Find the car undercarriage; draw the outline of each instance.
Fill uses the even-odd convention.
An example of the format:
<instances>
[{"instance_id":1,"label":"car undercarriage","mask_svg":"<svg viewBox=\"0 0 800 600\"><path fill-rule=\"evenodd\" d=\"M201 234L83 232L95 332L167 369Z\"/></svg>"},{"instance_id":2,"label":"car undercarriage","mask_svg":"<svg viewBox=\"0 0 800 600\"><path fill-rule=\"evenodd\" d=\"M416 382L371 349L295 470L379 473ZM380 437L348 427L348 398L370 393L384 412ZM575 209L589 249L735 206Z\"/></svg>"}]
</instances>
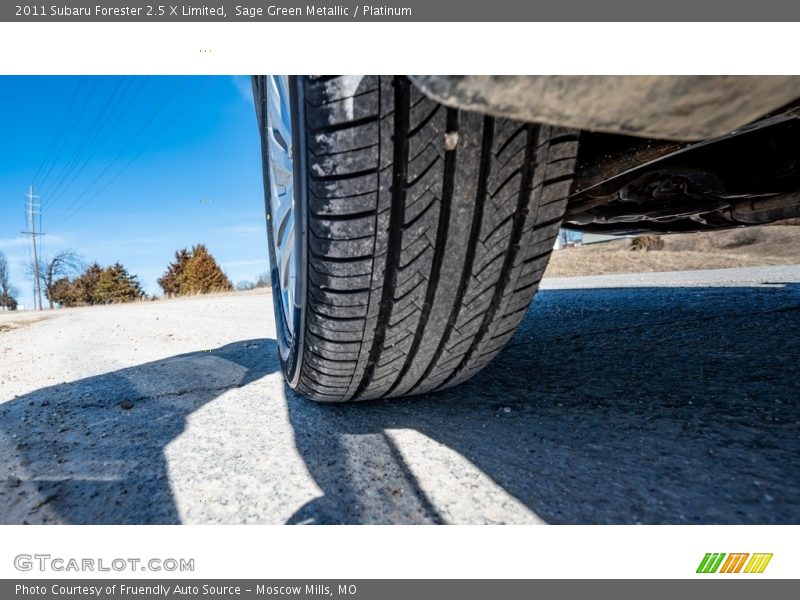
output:
<instances>
[{"instance_id":1,"label":"car undercarriage","mask_svg":"<svg viewBox=\"0 0 800 600\"><path fill-rule=\"evenodd\" d=\"M703 231L771 222L800 216L800 109L796 105L728 134L699 142L675 142L582 132L573 193L569 199L563 227L587 232L621 234L645 232L660 233Z\"/></svg>"}]
</instances>

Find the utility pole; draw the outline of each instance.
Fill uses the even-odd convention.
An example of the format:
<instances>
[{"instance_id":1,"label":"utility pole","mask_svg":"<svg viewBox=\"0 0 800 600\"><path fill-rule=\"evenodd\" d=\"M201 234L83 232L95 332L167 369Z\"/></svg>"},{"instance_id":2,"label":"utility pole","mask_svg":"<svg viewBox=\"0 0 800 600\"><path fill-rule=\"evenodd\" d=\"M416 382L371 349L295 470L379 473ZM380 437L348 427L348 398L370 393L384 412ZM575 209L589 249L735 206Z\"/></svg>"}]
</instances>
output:
<instances>
[{"instance_id":1,"label":"utility pole","mask_svg":"<svg viewBox=\"0 0 800 600\"><path fill-rule=\"evenodd\" d=\"M39 216L41 229L41 208L39 203L35 203L34 200L38 200L39 196L34 195L32 186L29 186L28 194L26 194L27 204L28 231L21 231L22 234L31 236L33 251L34 293L34 307L42 311L42 303L39 268L37 242L38 237L46 234L36 231L36 216Z\"/></svg>"}]
</instances>

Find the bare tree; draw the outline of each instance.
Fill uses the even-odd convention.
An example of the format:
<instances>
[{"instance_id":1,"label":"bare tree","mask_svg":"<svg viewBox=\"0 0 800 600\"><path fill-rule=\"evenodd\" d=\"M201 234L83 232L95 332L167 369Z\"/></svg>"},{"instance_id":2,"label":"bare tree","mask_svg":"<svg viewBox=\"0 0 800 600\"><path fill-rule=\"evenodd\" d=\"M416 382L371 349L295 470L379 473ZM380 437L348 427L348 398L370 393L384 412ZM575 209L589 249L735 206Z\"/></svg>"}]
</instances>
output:
<instances>
[{"instance_id":1,"label":"bare tree","mask_svg":"<svg viewBox=\"0 0 800 600\"><path fill-rule=\"evenodd\" d=\"M6 293L10 287L10 276L8 266L8 262L4 254L0 251L0 294Z\"/></svg>"},{"instance_id":2,"label":"bare tree","mask_svg":"<svg viewBox=\"0 0 800 600\"><path fill-rule=\"evenodd\" d=\"M81 270L83 263L80 257L75 251L68 249L60 252L48 259L42 259L39 266L40 282L45 291L45 295L49 302L49 308L54 308L53 292L56 284L59 280L72 275Z\"/></svg>"},{"instance_id":3,"label":"bare tree","mask_svg":"<svg viewBox=\"0 0 800 600\"><path fill-rule=\"evenodd\" d=\"M255 282L247 280L244 280L236 283L235 288L237 291L247 291L252 290L256 288Z\"/></svg>"},{"instance_id":4,"label":"bare tree","mask_svg":"<svg viewBox=\"0 0 800 600\"><path fill-rule=\"evenodd\" d=\"M267 287L267 288L272 286L270 274L267 272L259 275L255 283L255 287L260 288Z\"/></svg>"},{"instance_id":5,"label":"bare tree","mask_svg":"<svg viewBox=\"0 0 800 600\"><path fill-rule=\"evenodd\" d=\"M18 307L16 298L20 292L10 282L10 276L7 259L4 254L0 251L0 308L5 309L14 310Z\"/></svg>"}]
</instances>

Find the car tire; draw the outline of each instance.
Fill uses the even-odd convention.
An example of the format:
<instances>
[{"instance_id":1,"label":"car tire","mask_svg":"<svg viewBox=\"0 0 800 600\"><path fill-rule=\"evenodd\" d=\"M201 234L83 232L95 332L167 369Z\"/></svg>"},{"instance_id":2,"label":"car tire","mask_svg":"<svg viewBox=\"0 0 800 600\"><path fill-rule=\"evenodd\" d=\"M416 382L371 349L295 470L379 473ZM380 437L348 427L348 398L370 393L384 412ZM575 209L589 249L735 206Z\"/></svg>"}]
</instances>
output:
<instances>
[{"instance_id":1,"label":"car tire","mask_svg":"<svg viewBox=\"0 0 800 600\"><path fill-rule=\"evenodd\" d=\"M292 296L287 296L286 276L280 273L281 245L287 238L286 225L276 219L270 153L276 147L269 116L270 96L277 89L269 76L253 78L262 137L270 254L277 333L282 366L290 387L314 400L339 402L393 397L441 390L465 381L487 365L509 341L533 298L545 269L564 214L576 163L578 139L576 131L491 117L447 107L426 97L404 76L291 77L288 81L289 96L280 100L291 109L294 196Z\"/></svg>"}]
</instances>

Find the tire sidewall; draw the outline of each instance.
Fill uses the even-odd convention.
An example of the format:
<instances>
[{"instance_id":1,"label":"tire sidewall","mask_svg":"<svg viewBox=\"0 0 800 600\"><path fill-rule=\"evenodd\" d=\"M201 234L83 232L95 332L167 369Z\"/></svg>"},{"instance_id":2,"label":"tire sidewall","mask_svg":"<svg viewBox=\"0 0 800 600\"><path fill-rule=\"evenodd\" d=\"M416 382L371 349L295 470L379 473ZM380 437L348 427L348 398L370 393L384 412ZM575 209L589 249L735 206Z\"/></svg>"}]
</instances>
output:
<instances>
[{"instance_id":1,"label":"tire sidewall","mask_svg":"<svg viewBox=\"0 0 800 600\"><path fill-rule=\"evenodd\" d=\"M289 80L292 128L293 172L295 196L295 233L294 246L299 268L295 298L296 305L291 312L293 316L293 327L289 327L285 316L288 311L284 311L274 236L271 209L271 186L269 166L269 145L265 138L263 145L265 156L265 192L267 221L268 247L277 342L282 370L289 385L294 389L299 381L304 344L307 277L307 207L305 137L305 127L303 111L303 93L301 76L291 76ZM268 122L265 112L263 136L267 135ZM267 85L265 93L270 93L270 89Z\"/></svg>"}]
</instances>

